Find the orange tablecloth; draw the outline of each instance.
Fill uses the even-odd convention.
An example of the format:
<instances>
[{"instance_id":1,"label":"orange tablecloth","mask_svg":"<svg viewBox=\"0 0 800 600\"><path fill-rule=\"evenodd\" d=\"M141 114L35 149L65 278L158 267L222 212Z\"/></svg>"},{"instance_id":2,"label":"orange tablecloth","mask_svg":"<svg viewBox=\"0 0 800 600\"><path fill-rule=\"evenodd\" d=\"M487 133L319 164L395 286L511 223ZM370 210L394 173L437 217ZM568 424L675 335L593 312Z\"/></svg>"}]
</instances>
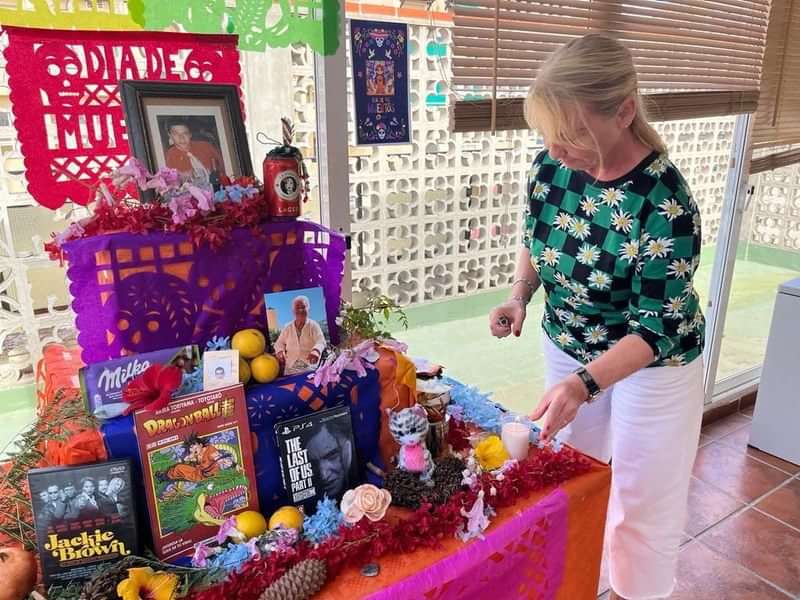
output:
<instances>
[{"instance_id":1,"label":"orange tablecloth","mask_svg":"<svg viewBox=\"0 0 800 600\"><path fill-rule=\"evenodd\" d=\"M568 496L568 516L566 554L562 581L554 600L592 600L596 598L601 562L606 512L611 480L611 470L607 465L593 461L592 470L561 485L561 490ZM409 555L390 555L379 560L380 574L375 578L364 577L356 567L343 572L325 587L314 599L327 600L352 600L366 597L405 579L464 548L464 544L453 537L444 541L440 548L421 550ZM513 506L503 509L494 517L486 535L491 537L491 532L552 493L552 487L522 498ZM427 600L439 597L420 594L420 600ZM542 557L531 556L531 564L535 563ZM473 540L470 544L486 543L481 540ZM485 567L487 571L492 569L491 560ZM491 600L517 600L508 598L497 598ZM551 600L548 598L537 598L534 600ZM530 597L523 594L520 598Z\"/></svg>"}]
</instances>

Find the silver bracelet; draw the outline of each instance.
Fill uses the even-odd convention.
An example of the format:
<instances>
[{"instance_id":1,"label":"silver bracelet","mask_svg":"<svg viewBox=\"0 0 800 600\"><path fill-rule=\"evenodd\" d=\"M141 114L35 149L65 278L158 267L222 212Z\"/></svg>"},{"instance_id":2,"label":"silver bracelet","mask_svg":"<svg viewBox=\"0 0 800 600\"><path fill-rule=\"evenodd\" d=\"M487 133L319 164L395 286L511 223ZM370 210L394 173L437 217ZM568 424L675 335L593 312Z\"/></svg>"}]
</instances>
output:
<instances>
[{"instance_id":1,"label":"silver bracelet","mask_svg":"<svg viewBox=\"0 0 800 600\"><path fill-rule=\"evenodd\" d=\"M527 305L530 301L530 298L526 299L521 296L514 296L510 298L510 301L515 301L519 302L523 309L526 309Z\"/></svg>"},{"instance_id":2,"label":"silver bracelet","mask_svg":"<svg viewBox=\"0 0 800 600\"><path fill-rule=\"evenodd\" d=\"M536 287L530 280L524 279L517 279L512 285L512 291L516 284L521 282L526 284L531 292L526 299L522 296L516 296L512 297L512 300L519 300L524 307L530 302L535 291Z\"/></svg>"},{"instance_id":3,"label":"silver bracelet","mask_svg":"<svg viewBox=\"0 0 800 600\"><path fill-rule=\"evenodd\" d=\"M533 282L529 280L524 278L522 278L515 280L512 284L512 289L516 284L521 282L526 284L531 292L532 295L536 288L536 287L534 283Z\"/></svg>"}]
</instances>

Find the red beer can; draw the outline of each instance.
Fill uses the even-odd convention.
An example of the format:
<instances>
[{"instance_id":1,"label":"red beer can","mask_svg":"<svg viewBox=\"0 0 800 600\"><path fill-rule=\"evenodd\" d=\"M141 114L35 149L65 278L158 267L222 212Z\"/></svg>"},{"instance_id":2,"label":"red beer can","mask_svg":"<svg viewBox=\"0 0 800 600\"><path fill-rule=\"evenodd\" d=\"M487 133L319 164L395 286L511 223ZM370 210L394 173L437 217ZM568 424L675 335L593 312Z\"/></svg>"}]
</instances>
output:
<instances>
[{"instance_id":1,"label":"red beer can","mask_svg":"<svg viewBox=\"0 0 800 600\"><path fill-rule=\"evenodd\" d=\"M300 209L305 193L305 181L302 157L298 149L290 146L280 146L269 152L263 162L263 176L264 188L268 203L269 217L280 219L293 219L299 217L301 213Z\"/></svg>"}]
</instances>

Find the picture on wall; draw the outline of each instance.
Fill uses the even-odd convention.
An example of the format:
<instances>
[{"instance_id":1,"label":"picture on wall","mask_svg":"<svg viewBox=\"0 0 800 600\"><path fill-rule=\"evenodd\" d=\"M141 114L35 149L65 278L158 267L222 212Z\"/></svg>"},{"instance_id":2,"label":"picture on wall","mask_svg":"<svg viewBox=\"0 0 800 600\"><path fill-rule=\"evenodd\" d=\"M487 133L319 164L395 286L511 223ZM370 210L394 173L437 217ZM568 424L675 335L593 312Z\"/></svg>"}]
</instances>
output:
<instances>
[{"instance_id":1,"label":"picture on wall","mask_svg":"<svg viewBox=\"0 0 800 600\"><path fill-rule=\"evenodd\" d=\"M409 80L408 29L407 24L356 20L350 22L352 70L356 144L362 145L407 144L411 141L410 107L409 100Z\"/></svg>"},{"instance_id":2,"label":"picture on wall","mask_svg":"<svg viewBox=\"0 0 800 600\"><path fill-rule=\"evenodd\" d=\"M122 81L120 87L131 151L152 173L163 167L175 169L184 178L198 185L214 184L223 175L234 177L253 175L237 87L232 85L169 83L142 81Z\"/></svg>"},{"instance_id":3,"label":"picture on wall","mask_svg":"<svg viewBox=\"0 0 800 600\"><path fill-rule=\"evenodd\" d=\"M267 325L273 351L283 367L283 374L289 375L313 370L318 366L330 342L330 338L323 292L321 287L301 289L264 294L267 317Z\"/></svg>"}]
</instances>

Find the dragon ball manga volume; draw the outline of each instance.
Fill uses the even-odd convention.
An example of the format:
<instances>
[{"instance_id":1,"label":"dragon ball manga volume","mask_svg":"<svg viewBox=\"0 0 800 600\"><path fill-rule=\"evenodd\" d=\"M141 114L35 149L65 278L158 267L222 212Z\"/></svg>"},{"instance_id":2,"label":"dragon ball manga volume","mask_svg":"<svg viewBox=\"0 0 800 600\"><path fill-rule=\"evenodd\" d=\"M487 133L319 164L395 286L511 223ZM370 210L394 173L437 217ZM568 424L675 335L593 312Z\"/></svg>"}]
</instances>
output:
<instances>
[{"instance_id":1,"label":"dragon ball manga volume","mask_svg":"<svg viewBox=\"0 0 800 600\"><path fill-rule=\"evenodd\" d=\"M233 514L246 510L258 510L251 442L243 386L236 385L178 398L159 411L138 411L135 415L135 425L145 481L146 492L155 552L163 561L191 554L197 544L213 537L224 520Z\"/></svg>"}]
</instances>

